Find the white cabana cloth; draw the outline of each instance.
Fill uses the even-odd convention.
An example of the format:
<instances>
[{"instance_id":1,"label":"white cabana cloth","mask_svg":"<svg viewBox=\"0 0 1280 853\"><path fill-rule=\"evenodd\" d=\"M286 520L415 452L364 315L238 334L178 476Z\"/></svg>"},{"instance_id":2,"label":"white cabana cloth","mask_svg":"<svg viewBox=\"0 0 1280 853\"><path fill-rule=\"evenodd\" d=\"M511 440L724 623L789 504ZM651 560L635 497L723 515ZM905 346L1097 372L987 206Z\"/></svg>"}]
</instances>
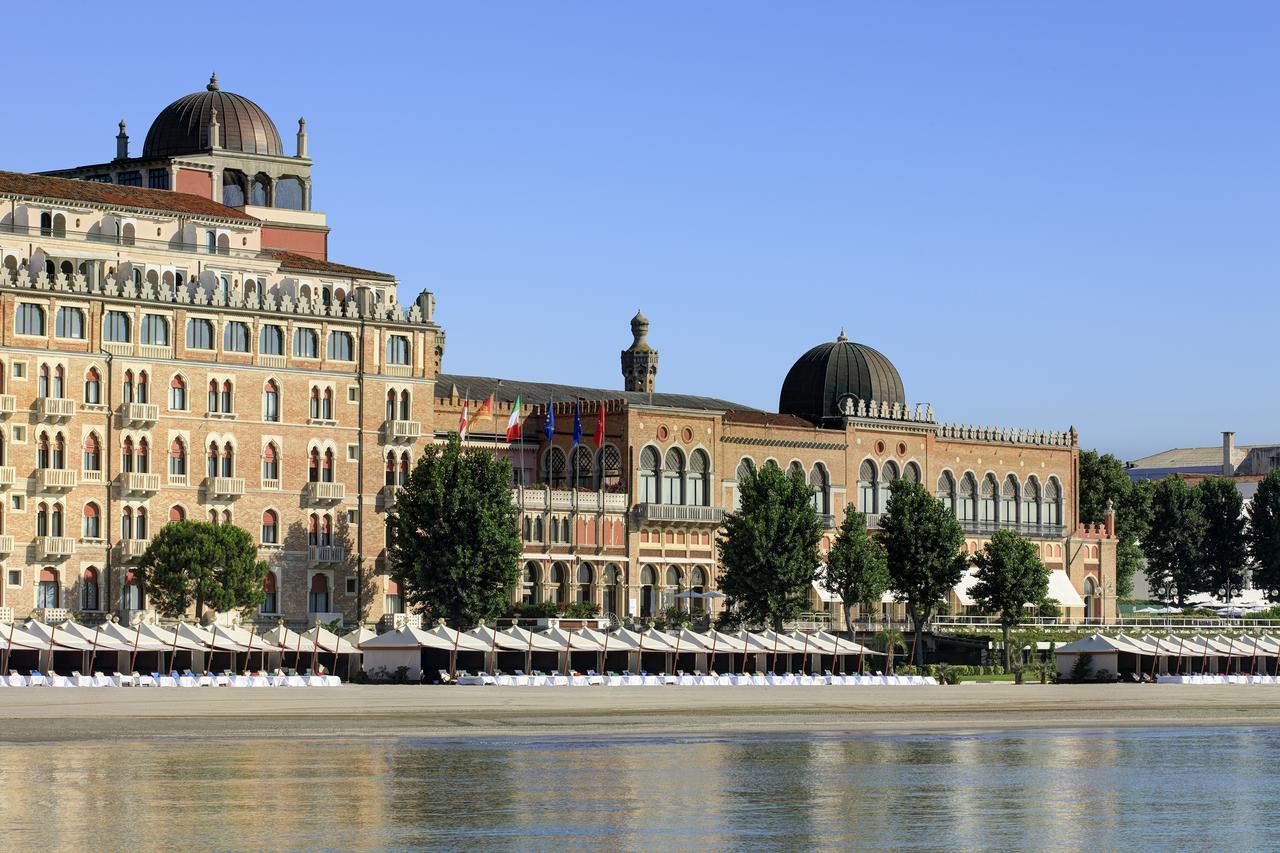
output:
<instances>
[{"instance_id":1,"label":"white cabana cloth","mask_svg":"<svg viewBox=\"0 0 1280 853\"><path fill-rule=\"evenodd\" d=\"M311 653L317 650L314 643L297 632L293 631L281 624L279 624L262 634L264 640L269 650L285 653Z\"/></svg>"},{"instance_id":2,"label":"white cabana cloth","mask_svg":"<svg viewBox=\"0 0 1280 853\"><path fill-rule=\"evenodd\" d=\"M358 627L353 630L343 635L343 639L358 649L362 646L364 642L371 640L378 636L376 632L364 627Z\"/></svg>"},{"instance_id":3,"label":"white cabana cloth","mask_svg":"<svg viewBox=\"0 0 1280 853\"><path fill-rule=\"evenodd\" d=\"M340 654L359 654L359 649L344 638L337 635L322 627L316 626L303 633L304 639L311 642L324 652Z\"/></svg>"},{"instance_id":4,"label":"white cabana cloth","mask_svg":"<svg viewBox=\"0 0 1280 853\"><path fill-rule=\"evenodd\" d=\"M1056 569L1049 572L1049 589L1048 596L1058 602L1062 607L1085 607L1085 602L1077 591L1064 570Z\"/></svg>"}]
</instances>

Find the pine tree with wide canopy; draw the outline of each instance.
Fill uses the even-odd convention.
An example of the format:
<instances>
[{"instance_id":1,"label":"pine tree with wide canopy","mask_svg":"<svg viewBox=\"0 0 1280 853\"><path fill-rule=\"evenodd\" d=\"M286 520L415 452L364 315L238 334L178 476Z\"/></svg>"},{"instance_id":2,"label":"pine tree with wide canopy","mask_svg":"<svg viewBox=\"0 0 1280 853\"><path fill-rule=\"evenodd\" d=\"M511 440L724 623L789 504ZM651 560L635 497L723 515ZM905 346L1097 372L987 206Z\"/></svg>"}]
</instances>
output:
<instances>
[{"instance_id":1,"label":"pine tree with wide canopy","mask_svg":"<svg viewBox=\"0 0 1280 853\"><path fill-rule=\"evenodd\" d=\"M238 609L245 610L259 606L266 600L263 582L268 569L267 563L257 559L257 548L247 531L233 525L187 520L167 523L150 542L135 571L135 577L145 591L152 606L163 615L176 618L186 614L194 605L197 618L202 617L206 607L222 612Z\"/></svg>"}]
</instances>

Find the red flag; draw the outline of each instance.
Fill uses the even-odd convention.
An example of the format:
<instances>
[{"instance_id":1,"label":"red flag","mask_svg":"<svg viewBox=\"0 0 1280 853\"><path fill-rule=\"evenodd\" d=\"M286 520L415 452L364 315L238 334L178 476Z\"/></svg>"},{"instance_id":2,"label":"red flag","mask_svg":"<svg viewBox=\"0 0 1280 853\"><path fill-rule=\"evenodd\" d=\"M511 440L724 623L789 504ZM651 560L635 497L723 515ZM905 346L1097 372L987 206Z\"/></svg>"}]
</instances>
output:
<instances>
[{"instance_id":1,"label":"red flag","mask_svg":"<svg viewBox=\"0 0 1280 853\"><path fill-rule=\"evenodd\" d=\"M468 430L472 427L482 418L488 415L492 411L493 399L492 392L483 402L475 414L470 419L467 424Z\"/></svg>"},{"instance_id":2,"label":"red flag","mask_svg":"<svg viewBox=\"0 0 1280 853\"><path fill-rule=\"evenodd\" d=\"M605 424L605 410L604 401L598 403L598 411L597 420L594 438L594 443L597 449L601 448L604 440Z\"/></svg>"}]
</instances>

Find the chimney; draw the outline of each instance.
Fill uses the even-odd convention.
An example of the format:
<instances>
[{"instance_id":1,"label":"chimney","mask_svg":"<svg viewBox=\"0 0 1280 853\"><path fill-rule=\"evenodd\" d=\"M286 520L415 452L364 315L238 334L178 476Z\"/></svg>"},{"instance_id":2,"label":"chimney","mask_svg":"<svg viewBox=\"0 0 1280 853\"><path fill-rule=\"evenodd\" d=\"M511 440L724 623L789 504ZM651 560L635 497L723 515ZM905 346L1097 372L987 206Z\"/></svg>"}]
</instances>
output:
<instances>
[{"instance_id":1,"label":"chimney","mask_svg":"<svg viewBox=\"0 0 1280 853\"><path fill-rule=\"evenodd\" d=\"M298 122L296 158L307 158L307 146L306 123L305 118L300 118Z\"/></svg>"},{"instance_id":2,"label":"chimney","mask_svg":"<svg viewBox=\"0 0 1280 853\"><path fill-rule=\"evenodd\" d=\"M119 132L116 138L117 144L116 155L116 159L121 160L129 158L128 152L129 138L126 132L126 122L122 119L119 123Z\"/></svg>"},{"instance_id":3,"label":"chimney","mask_svg":"<svg viewBox=\"0 0 1280 853\"><path fill-rule=\"evenodd\" d=\"M1223 453L1222 460L1222 476L1232 476L1235 472L1235 466L1233 459L1235 447L1234 440L1234 432L1223 431L1222 449Z\"/></svg>"},{"instance_id":4,"label":"chimney","mask_svg":"<svg viewBox=\"0 0 1280 853\"><path fill-rule=\"evenodd\" d=\"M1112 500L1108 499L1104 514L1104 520L1103 525L1108 538L1115 538L1116 534L1116 514L1114 504Z\"/></svg>"}]
</instances>

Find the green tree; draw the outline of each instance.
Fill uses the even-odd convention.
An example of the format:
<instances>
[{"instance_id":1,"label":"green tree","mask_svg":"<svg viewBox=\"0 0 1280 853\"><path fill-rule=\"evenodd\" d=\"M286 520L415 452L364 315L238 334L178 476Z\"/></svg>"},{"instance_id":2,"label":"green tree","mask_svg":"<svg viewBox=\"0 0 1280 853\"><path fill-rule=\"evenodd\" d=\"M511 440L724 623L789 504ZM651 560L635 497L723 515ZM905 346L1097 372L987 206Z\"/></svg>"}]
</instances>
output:
<instances>
[{"instance_id":1,"label":"green tree","mask_svg":"<svg viewBox=\"0 0 1280 853\"><path fill-rule=\"evenodd\" d=\"M1243 511L1243 498L1231 479L1224 477L1207 477L1196 487L1205 524L1201 548L1201 577L1198 585L1201 590L1229 597L1232 590L1238 593L1243 585L1248 553L1246 534L1246 521Z\"/></svg>"},{"instance_id":2,"label":"green tree","mask_svg":"<svg viewBox=\"0 0 1280 853\"><path fill-rule=\"evenodd\" d=\"M740 509L726 517L718 540L722 570L720 586L726 597L726 609L731 609L747 622L771 625L777 631L785 621L795 618L806 606L811 583L816 577L820 558L819 545L823 527L812 502L813 491L799 472L784 474L776 464L766 464L737 483L741 499Z\"/></svg>"},{"instance_id":3,"label":"green tree","mask_svg":"<svg viewBox=\"0 0 1280 853\"><path fill-rule=\"evenodd\" d=\"M889 587L889 578L884 548L867 534L865 515L851 506L847 506L843 522L828 553L824 577L827 589L842 599L846 626L852 630L852 613L855 606L861 605L865 610L879 604L883 594Z\"/></svg>"},{"instance_id":4,"label":"green tree","mask_svg":"<svg viewBox=\"0 0 1280 853\"><path fill-rule=\"evenodd\" d=\"M994 532L981 551L973 556L972 562L976 568L976 582L970 591L970 596L988 613L998 614L1003 634L1005 671L1010 672L1010 630L1024 621L1026 605L1039 605L1047 599L1049 586L1049 571L1040 559L1035 545L1011 530L1001 529Z\"/></svg>"},{"instance_id":5,"label":"green tree","mask_svg":"<svg viewBox=\"0 0 1280 853\"><path fill-rule=\"evenodd\" d=\"M167 523L151 541L135 572L151 603L159 613L172 617L183 616L194 606L198 618L208 607L220 612L257 607L265 600L263 581L268 569L267 563L257 559L257 548L248 533L239 527L194 521L180 521Z\"/></svg>"},{"instance_id":6,"label":"green tree","mask_svg":"<svg viewBox=\"0 0 1280 853\"><path fill-rule=\"evenodd\" d=\"M501 616L510 609L510 598L519 581L519 559L522 552L517 509L511 495L511 464L486 450L464 449L455 433L442 445L428 444L398 495L387 522L392 534L387 560L393 576L400 581L406 602L434 618L444 618L463 630Z\"/></svg>"},{"instance_id":7,"label":"green tree","mask_svg":"<svg viewBox=\"0 0 1280 853\"><path fill-rule=\"evenodd\" d=\"M1132 593L1132 580L1141 563L1143 555L1139 544L1149 528L1150 506L1150 483L1132 483L1122 462L1112 454L1099 454L1095 449L1080 452L1080 518L1085 524L1103 523L1108 506L1114 507L1116 517L1117 555L1116 580L1118 597L1126 597Z\"/></svg>"},{"instance_id":8,"label":"green tree","mask_svg":"<svg viewBox=\"0 0 1280 853\"><path fill-rule=\"evenodd\" d=\"M1272 471L1262 479L1250 504L1248 535L1249 551L1253 561L1253 575L1255 586L1265 591L1269 600L1274 601L1280 600L1280 471Z\"/></svg>"},{"instance_id":9,"label":"green tree","mask_svg":"<svg viewBox=\"0 0 1280 853\"><path fill-rule=\"evenodd\" d=\"M1143 549L1148 560L1147 575L1154 587L1177 600L1179 605L1185 605L1188 596L1199 590L1201 548L1205 526L1198 493L1188 485L1182 477L1175 475L1156 482L1152 489L1152 512L1150 529L1143 543Z\"/></svg>"},{"instance_id":10,"label":"green tree","mask_svg":"<svg viewBox=\"0 0 1280 853\"><path fill-rule=\"evenodd\" d=\"M963 532L953 512L920 484L900 479L891 483L889 501L880 523L891 587L899 601L905 602L915 633L916 664L923 664L924 651L922 635L935 610L962 577L966 561L961 549L964 539Z\"/></svg>"}]
</instances>

